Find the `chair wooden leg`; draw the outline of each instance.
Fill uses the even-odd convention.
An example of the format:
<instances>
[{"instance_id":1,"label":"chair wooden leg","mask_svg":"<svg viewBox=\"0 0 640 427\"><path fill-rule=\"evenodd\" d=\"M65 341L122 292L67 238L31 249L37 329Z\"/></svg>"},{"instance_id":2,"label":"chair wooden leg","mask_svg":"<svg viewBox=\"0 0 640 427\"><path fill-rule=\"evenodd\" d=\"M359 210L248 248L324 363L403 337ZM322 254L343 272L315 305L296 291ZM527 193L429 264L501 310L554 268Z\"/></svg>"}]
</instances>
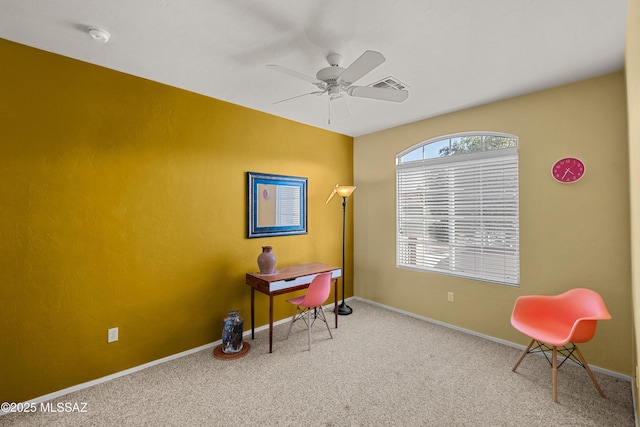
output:
<instances>
[{"instance_id":1,"label":"chair wooden leg","mask_svg":"<svg viewBox=\"0 0 640 427\"><path fill-rule=\"evenodd\" d=\"M298 308L297 308L295 313L292 318L288 329L288 332L285 339L289 339L288 338L291 332L293 324L295 323L295 319L298 313Z\"/></svg>"},{"instance_id":2,"label":"chair wooden leg","mask_svg":"<svg viewBox=\"0 0 640 427\"><path fill-rule=\"evenodd\" d=\"M512 370L514 373L521 362L528 353L535 341L536 340L532 339L528 346L521 355L520 357L512 369Z\"/></svg>"},{"instance_id":3,"label":"chair wooden leg","mask_svg":"<svg viewBox=\"0 0 640 427\"><path fill-rule=\"evenodd\" d=\"M312 310L310 307L306 311L307 334L308 336L308 346L309 352L311 349L311 326L313 322L312 315L315 316L317 315L316 309ZM290 323L287 334L285 339L288 339L292 329L293 324L296 320L296 317L299 313L304 317L305 313L300 313L300 312L300 308L298 307L296 314L294 314ZM330 328L327 321L326 313L323 307L318 306L322 313L322 318L329 332L331 338L333 338Z\"/></svg>"},{"instance_id":4,"label":"chair wooden leg","mask_svg":"<svg viewBox=\"0 0 640 427\"><path fill-rule=\"evenodd\" d=\"M311 326L311 311L309 308L307 311L307 315L308 323L307 321L308 329L308 350L310 351L311 349L310 344Z\"/></svg>"},{"instance_id":5,"label":"chair wooden leg","mask_svg":"<svg viewBox=\"0 0 640 427\"><path fill-rule=\"evenodd\" d=\"M557 403L557 347L553 346L552 352L553 380L553 401Z\"/></svg>"},{"instance_id":6,"label":"chair wooden leg","mask_svg":"<svg viewBox=\"0 0 640 427\"><path fill-rule=\"evenodd\" d=\"M575 344L573 344L576 353L581 362L589 375L599 393L602 398L606 397L604 393L592 372L585 359Z\"/></svg>"},{"instance_id":7,"label":"chair wooden leg","mask_svg":"<svg viewBox=\"0 0 640 427\"><path fill-rule=\"evenodd\" d=\"M324 322L329 332L331 339L333 338L330 328L328 324L327 317L326 318L326 313L324 310L323 306L320 306L320 310L321 309Z\"/></svg>"}]
</instances>

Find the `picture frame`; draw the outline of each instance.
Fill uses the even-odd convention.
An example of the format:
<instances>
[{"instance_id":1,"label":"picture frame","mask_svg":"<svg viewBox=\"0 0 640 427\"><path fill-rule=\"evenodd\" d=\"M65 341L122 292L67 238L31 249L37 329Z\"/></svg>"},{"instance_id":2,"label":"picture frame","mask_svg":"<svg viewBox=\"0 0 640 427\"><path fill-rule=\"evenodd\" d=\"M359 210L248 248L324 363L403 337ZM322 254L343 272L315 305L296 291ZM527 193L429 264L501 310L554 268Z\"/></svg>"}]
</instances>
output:
<instances>
[{"instance_id":1,"label":"picture frame","mask_svg":"<svg viewBox=\"0 0 640 427\"><path fill-rule=\"evenodd\" d=\"M308 179L303 177L251 172L247 172L247 238L254 238L307 234L307 189Z\"/></svg>"}]
</instances>

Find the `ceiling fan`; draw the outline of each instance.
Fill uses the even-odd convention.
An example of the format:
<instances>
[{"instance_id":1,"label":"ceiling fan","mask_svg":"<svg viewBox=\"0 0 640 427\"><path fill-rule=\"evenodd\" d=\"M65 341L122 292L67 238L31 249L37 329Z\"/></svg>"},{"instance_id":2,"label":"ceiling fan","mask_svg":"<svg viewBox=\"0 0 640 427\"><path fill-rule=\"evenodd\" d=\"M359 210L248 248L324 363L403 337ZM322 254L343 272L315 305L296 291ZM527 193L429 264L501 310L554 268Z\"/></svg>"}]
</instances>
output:
<instances>
[{"instance_id":1,"label":"ceiling fan","mask_svg":"<svg viewBox=\"0 0 640 427\"><path fill-rule=\"evenodd\" d=\"M269 69L283 73L287 75L307 81L316 86L319 90L292 97L274 102L276 104L309 95L321 95L327 93L329 97L329 125L331 117L331 108L333 107L336 118L344 118L349 116L349 112L344 95L385 101L402 102L408 98L408 90L365 86L355 86L354 83L380 65L385 61L385 57L379 52L368 50L346 68L339 66L342 56L336 53L332 53L327 56L328 66L318 71L315 77L310 76L278 65L266 65Z\"/></svg>"}]
</instances>

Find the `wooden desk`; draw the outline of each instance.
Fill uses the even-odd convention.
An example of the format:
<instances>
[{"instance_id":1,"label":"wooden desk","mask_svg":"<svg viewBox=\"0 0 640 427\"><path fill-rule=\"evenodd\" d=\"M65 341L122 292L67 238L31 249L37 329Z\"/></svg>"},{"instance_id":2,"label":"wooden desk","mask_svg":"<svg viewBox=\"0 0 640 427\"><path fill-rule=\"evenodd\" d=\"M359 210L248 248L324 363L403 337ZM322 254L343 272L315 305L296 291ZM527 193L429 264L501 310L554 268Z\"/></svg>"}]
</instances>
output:
<instances>
[{"instance_id":1,"label":"wooden desk","mask_svg":"<svg viewBox=\"0 0 640 427\"><path fill-rule=\"evenodd\" d=\"M277 269L275 274L246 273L246 284L251 287L251 338L254 339L254 303L256 290L269 296L269 353L272 353L273 325L273 296L288 293L307 288L315 276L321 273L328 272L332 272L332 281L334 284L334 296L335 328L338 328L338 290L337 282L339 277L341 277L341 268L315 262Z\"/></svg>"}]
</instances>

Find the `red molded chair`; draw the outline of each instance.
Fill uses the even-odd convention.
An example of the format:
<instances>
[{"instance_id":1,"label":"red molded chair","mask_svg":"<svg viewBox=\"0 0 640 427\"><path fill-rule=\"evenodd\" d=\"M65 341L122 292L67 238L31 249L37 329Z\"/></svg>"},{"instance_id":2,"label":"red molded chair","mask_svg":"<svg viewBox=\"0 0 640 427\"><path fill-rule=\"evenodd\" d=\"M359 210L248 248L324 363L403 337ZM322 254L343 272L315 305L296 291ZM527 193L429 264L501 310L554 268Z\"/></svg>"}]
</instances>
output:
<instances>
[{"instance_id":1,"label":"red molded chair","mask_svg":"<svg viewBox=\"0 0 640 427\"><path fill-rule=\"evenodd\" d=\"M517 299L511 317L511 323L515 329L532 338L530 343L512 369L513 373L527 354L535 352L542 352L553 367L553 400L557 403L557 369L569 358L585 368L600 395L606 397L586 361L575 343L583 343L591 340L595 333L597 321L612 319L600 295L593 290L581 288L577 288L555 296L522 296ZM564 358L558 366L557 356L559 352ZM548 354L548 350L552 351L551 360ZM536 347L531 349L536 342Z\"/></svg>"},{"instance_id":2,"label":"red molded chair","mask_svg":"<svg viewBox=\"0 0 640 427\"><path fill-rule=\"evenodd\" d=\"M287 300L287 302L297 305L297 309L291 320L288 332L285 339L288 339L292 329L293 324L300 319L304 320L307 326L308 338L308 349L311 350L310 341L311 327L315 320L319 319L324 322L331 338L333 338L329 327L324 309L322 306L329 296L331 289L332 272L328 272L319 274L312 280L305 295Z\"/></svg>"}]
</instances>

